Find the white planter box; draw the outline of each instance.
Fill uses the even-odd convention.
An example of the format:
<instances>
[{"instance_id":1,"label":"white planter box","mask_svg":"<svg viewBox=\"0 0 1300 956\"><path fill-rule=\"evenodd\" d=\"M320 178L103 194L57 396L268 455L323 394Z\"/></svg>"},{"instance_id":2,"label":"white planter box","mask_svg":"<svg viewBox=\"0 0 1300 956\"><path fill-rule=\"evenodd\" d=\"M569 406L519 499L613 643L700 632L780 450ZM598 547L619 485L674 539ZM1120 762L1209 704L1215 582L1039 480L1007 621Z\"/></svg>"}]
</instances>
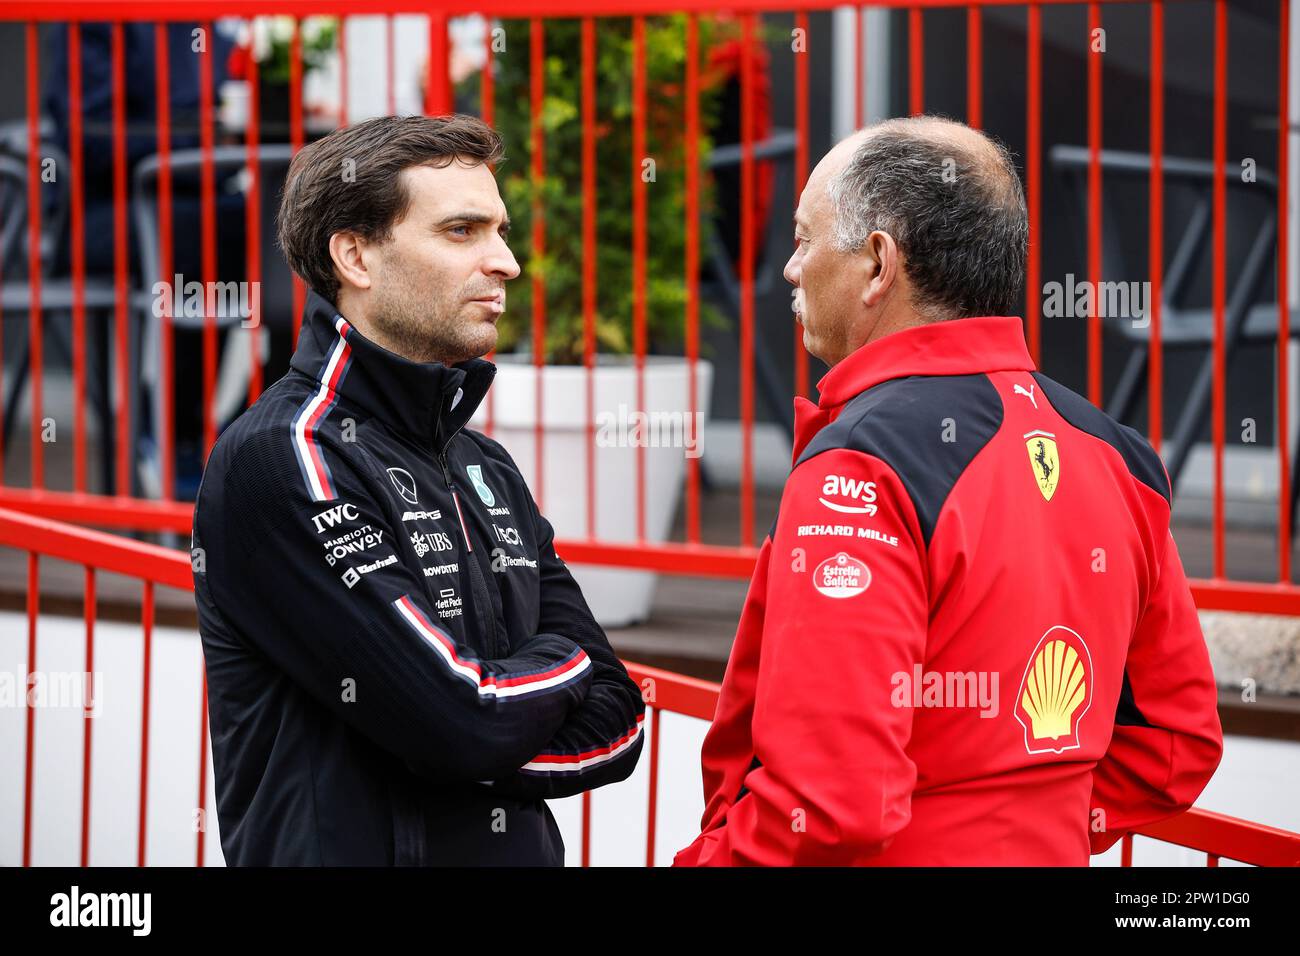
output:
<instances>
[{"instance_id":1,"label":"white planter box","mask_svg":"<svg viewBox=\"0 0 1300 956\"><path fill-rule=\"evenodd\" d=\"M636 370L630 358L602 356L592 373L594 440L587 438L586 369L580 366L547 366L542 369L543 477L540 506L559 538L587 537L587 455L594 455L595 523L590 536L609 543L637 541L637 459L643 444L645 456L645 541L666 541L685 479L688 456L699 456L708 413L713 366L703 359L696 363L697 417L692 421L689 409L689 363L683 358L649 356L644 367L644 408L638 409ZM498 372L492 390L471 419L471 427L484 431L490 401L494 418L492 436L506 447L535 495L540 490L536 479L536 368L523 356L497 355ZM575 564L570 567L598 621L605 627L617 627L643 620L649 615L656 574Z\"/></svg>"}]
</instances>

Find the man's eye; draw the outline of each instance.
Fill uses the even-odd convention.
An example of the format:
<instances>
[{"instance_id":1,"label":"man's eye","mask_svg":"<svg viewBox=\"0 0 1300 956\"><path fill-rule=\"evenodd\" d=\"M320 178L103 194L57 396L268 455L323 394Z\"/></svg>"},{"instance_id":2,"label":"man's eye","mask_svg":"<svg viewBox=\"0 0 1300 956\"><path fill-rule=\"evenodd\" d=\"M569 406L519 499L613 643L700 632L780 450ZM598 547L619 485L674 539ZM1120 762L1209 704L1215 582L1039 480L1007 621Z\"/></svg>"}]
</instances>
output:
<instances>
[{"instance_id":1,"label":"man's eye","mask_svg":"<svg viewBox=\"0 0 1300 956\"><path fill-rule=\"evenodd\" d=\"M472 227L466 224L453 226L450 230L453 234L458 234L467 237Z\"/></svg>"}]
</instances>

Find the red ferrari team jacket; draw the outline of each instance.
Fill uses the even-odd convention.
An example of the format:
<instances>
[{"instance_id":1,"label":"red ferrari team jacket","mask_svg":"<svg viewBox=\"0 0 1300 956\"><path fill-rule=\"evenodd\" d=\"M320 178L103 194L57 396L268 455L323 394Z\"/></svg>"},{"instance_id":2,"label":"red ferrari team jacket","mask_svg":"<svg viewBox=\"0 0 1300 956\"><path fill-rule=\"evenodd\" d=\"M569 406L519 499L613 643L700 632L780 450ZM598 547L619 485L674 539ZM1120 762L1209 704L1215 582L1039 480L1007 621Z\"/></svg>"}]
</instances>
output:
<instances>
[{"instance_id":1,"label":"red ferrari team jacket","mask_svg":"<svg viewBox=\"0 0 1300 956\"><path fill-rule=\"evenodd\" d=\"M1161 460L1138 433L1113 421L1084 399L1035 370L1017 317L978 317L914 327L865 345L829 371L819 384L819 406L798 398L794 464L772 530L763 542L702 759L706 805L700 837L676 856L675 864L1082 865L1135 827L1178 813L1193 804L1219 763L1222 743L1214 677L1170 525L1170 484Z\"/></svg>"}]
</instances>

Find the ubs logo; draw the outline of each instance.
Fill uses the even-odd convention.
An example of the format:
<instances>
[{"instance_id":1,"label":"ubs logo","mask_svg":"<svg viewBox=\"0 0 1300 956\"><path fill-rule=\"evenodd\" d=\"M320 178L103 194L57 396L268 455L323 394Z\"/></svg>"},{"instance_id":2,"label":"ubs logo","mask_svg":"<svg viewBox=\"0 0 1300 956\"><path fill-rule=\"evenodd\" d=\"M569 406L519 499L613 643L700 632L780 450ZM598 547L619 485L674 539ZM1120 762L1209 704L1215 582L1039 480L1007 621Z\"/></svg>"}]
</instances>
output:
<instances>
[{"instance_id":1,"label":"ubs logo","mask_svg":"<svg viewBox=\"0 0 1300 956\"><path fill-rule=\"evenodd\" d=\"M413 477L409 471L399 467L391 467L386 470L395 488L404 500L413 505L418 504L416 485Z\"/></svg>"}]
</instances>

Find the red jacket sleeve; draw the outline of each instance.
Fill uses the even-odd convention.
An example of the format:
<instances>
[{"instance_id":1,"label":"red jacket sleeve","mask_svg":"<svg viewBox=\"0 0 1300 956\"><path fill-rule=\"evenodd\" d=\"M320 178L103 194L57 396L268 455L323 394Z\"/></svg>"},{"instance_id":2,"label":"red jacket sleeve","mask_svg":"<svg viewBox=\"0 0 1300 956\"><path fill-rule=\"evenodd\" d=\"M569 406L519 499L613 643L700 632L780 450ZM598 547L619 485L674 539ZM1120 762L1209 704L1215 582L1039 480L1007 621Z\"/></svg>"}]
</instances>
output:
<instances>
[{"instance_id":1,"label":"red jacket sleeve","mask_svg":"<svg viewBox=\"0 0 1300 956\"><path fill-rule=\"evenodd\" d=\"M704 865L848 865L877 854L908 822L917 769L905 752L912 730L912 709L891 705L892 675L910 672L924 657L928 616L927 578L921 532L911 500L895 472L882 460L857 451L836 448L802 462L787 483L770 552L765 613L752 721L753 763L721 824L702 836L681 861Z\"/></svg>"},{"instance_id":2,"label":"red jacket sleeve","mask_svg":"<svg viewBox=\"0 0 1300 956\"><path fill-rule=\"evenodd\" d=\"M1108 752L1094 768L1090 818L1091 851L1100 854L1131 829L1175 815L1191 806L1218 767L1222 751L1222 733L1217 706L1217 691L1206 646L1174 539L1168 534L1157 581L1133 636L1125 667L1125 683Z\"/></svg>"}]
</instances>

